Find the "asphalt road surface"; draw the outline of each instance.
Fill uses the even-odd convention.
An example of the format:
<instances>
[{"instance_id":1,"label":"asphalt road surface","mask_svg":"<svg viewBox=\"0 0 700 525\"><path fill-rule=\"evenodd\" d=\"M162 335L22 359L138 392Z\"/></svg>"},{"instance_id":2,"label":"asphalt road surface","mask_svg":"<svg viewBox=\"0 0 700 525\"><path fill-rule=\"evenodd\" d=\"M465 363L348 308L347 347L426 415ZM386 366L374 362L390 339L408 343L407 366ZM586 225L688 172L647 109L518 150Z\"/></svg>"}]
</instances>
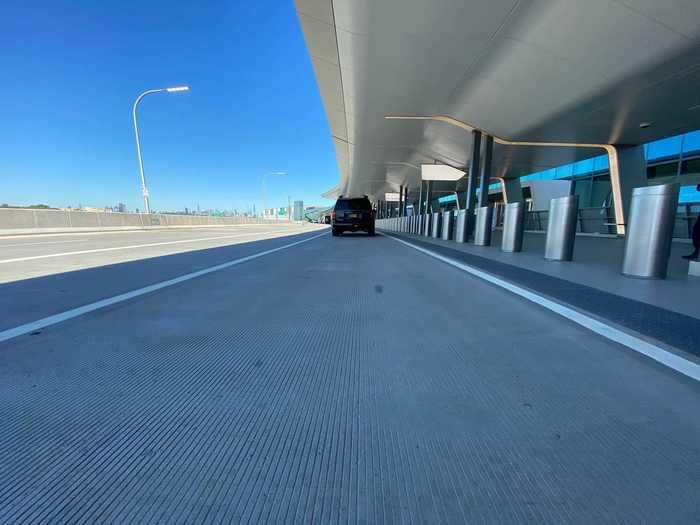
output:
<instances>
[{"instance_id":1,"label":"asphalt road surface","mask_svg":"<svg viewBox=\"0 0 700 525\"><path fill-rule=\"evenodd\" d=\"M700 519L700 384L497 287L384 236L330 236L326 228L259 240L235 238L88 254L102 259L82 267L69 256L0 264L0 271L15 272L0 286L3 332L47 318L57 321L0 341L0 523L30 522L471 523L697 523ZM3 249L2 260L93 248L94 242L73 244ZM99 239L102 247L184 239L192 232L168 232ZM133 251L139 260L114 260Z\"/></svg>"}]
</instances>

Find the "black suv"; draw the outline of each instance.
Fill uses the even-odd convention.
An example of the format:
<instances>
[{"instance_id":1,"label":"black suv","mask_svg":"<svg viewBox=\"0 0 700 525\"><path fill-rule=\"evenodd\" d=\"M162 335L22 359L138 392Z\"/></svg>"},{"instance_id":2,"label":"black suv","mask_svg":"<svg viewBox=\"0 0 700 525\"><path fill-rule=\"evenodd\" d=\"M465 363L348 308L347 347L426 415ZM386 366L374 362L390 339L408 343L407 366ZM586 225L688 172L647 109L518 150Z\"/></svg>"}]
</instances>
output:
<instances>
[{"instance_id":1,"label":"black suv","mask_svg":"<svg viewBox=\"0 0 700 525\"><path fill-rule=\"evenodd\" d=\"M345 231L356 231L360 230L365 231L372 237L375 233L375 219L371 204L367 196L356 198L347 198L339 197L331 214L332 235L337 236L341 234Z\"/></svg>"}]
</instances>

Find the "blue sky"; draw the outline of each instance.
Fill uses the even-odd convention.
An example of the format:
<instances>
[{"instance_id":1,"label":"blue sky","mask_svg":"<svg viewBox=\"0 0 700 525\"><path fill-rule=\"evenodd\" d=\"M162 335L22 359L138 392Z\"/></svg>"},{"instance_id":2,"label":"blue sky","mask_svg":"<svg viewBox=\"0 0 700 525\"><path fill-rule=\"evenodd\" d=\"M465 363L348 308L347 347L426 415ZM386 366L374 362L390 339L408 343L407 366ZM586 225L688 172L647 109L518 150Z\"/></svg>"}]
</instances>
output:
<instances>
[{"instance_id":1,"label":"blue sky","mask_svg":"<svg viewBox=\"0 0 700 525\"><path fill-rule=\"evenodd\" d=\"M142 101L139 112L145 168L154 209L212 208L241 210L261 203L261 175L270 171L287 171L289 176L270 178L268 196L269 205L286 205L287 196L310 203L326 203L319 194L337 183L338 174L330 134L292 0L186 1L60 1L3 0L0 11L0 70L4 72L0 93L3 103L0 113L0 202L16 204L45 203L55 206L102 206L125 202L130 209L142 208L130 107L140 90L188 83L193 91L182 94L153 94Z\"/></svg>"}]
</instances>

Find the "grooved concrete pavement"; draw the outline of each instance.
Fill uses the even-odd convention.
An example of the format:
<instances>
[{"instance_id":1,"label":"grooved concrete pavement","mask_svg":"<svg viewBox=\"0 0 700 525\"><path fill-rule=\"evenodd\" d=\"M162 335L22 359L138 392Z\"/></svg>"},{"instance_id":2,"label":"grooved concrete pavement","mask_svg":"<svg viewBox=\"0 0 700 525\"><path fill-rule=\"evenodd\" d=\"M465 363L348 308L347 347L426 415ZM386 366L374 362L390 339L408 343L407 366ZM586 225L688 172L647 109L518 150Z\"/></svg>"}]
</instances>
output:
<instances>
[{"instance_id":1,"label":"grooved concrete pavement","mask_svg":"<svg viewBox=\"0 0 700 525\"><path fill-rule=\"evenodd\" d=\"M0 522L79 522L458 523L581 523L693 523L700 520L700 387L695 383L509 294L383 237L325 237L213 274L0 344Z\"/></svg>"}]
</instances>

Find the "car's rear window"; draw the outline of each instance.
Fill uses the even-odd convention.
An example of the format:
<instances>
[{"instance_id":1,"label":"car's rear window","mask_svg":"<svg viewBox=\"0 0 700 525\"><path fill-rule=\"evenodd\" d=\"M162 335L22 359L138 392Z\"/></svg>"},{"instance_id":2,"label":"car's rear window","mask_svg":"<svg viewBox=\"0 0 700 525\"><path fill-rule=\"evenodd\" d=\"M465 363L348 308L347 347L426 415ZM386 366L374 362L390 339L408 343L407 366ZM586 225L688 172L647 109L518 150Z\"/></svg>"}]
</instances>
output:
<instances>
[{"instance_id":1,"label":"car's rear window","mask_svg":"<svg viewBox=\"0 0 700 525\"><path fill-rule=\"evenodd\" d=\"M360 198L355 199L344 199L336 201L335 210L338 211L346 211L371 210L371 205L368 199Z\"/></svg>"}]
</instances>

